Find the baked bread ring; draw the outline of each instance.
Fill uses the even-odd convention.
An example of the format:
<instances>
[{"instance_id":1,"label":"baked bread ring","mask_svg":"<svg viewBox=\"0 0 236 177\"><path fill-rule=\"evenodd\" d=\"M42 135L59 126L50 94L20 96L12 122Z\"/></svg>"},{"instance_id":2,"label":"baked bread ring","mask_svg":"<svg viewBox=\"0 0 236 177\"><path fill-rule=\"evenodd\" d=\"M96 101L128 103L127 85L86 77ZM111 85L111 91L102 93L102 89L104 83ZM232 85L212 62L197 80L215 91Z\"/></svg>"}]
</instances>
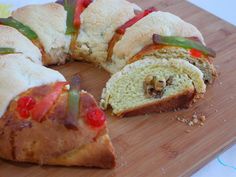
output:
<instances>
[{"instance_id":1,"label":"baked bread ring","mask_svg":"<svg viewBox=\"0 0 236 177\"><path fill-rule=\"evenodd\" d=\"M212 60L215 56L215 52L211 49L206 47L201 33L196 27L167 12L162 12L153 7L143 10L136 5L125 0L60 0L55 3L50 3L38 5L28 5L13 11L11 17L4 19L0 19L0 136L0 157L15 161L54 165L112 168L115 166L115 157L113 147L108 134L105 116L104 112L98 106L92 95L79 89L79 77L74 77L70 83L66 82L64 77L59 73L43 66L62 64L71 59L91 62L113 74L103 91L100 104L102 108L106 109L111 106L115 115L120 116L130 116L155 112L171 111L189 106L206 92L206 83L213 83L216 73Z\"/></svg>"}]
</instances>

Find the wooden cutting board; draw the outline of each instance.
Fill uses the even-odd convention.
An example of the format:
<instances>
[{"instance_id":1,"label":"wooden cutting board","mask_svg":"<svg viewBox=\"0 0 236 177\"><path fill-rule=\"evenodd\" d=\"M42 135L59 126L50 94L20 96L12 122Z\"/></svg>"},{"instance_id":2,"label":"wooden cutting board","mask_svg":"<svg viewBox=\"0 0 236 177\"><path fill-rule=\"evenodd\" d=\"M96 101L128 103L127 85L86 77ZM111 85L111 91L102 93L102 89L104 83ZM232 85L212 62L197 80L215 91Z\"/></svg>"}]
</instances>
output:
<instances>
[{"instance_id":1,"label":"wooden cutting board","mask_svg":"<svg viewBox=\"0 0 236 177\"><path fill-rule=\"evenodd\" d=\"M185 1L179 0L132 0L144 8L155 5L159 10L168 11L180 16L185 20L197 26L202 32L206 39L206 43L217 51L217 57L215 61L219 74L218 78L213 85L208 87L207 92L204 99L196 103L192 108L178 112L157 114L121 119L112 118L108 112L110 134L117 153L117 167L112 170L107 170L80 168L50 167L52 166L40 167L35 165L27 164L13 163L5 161L0 161L0 177L10 176L27 177L72 177L83 176L100 177L129 176L133 177L144 176L165 176L169 177L184 176L188 176L200 168L205 164L234 143L236 139L236 68L236 27L233 26ZM108 73L89 64L83 63L75 62L60 66L55 68L62 72L69 79L74 73L80 73L82 80L82 87L93 94L99 99L101 91L109 77ZM194 112L200 115L206 115L207 120L204 126L200 127L189 127L175 120L177 116L190 118Z\"/></svg>"}]
</instances>

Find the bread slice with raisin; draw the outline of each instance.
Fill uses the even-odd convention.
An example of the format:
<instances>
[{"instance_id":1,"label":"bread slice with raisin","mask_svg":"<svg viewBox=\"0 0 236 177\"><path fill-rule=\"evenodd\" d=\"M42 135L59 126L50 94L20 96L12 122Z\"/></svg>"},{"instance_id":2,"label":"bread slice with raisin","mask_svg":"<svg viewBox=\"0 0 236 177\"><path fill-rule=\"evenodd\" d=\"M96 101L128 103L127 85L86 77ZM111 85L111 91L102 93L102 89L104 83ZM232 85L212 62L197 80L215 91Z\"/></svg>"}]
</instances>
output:
<instances>
[{"instance_id":1,"label":"bread slice with raisin","mask_svg":"<svg viewBox=\"0 0 236 177\"><path fill-rule=\"evenodd\" d=\"M120 116L128 116L155 112L172 111L176 109L188 107L197 98L198 98L204 94L206 90L206 86L203 79L203 74L198 68L186 61L181 59L176 60L172 59L167 60L163 59L158 60L146 58L143 60L137 61L124 67L122 70L113 75L104 88L100 104L106 110L110 105L114 114Z\"/></svg>"},{"instance_id":2,"label":"bread slice with raisin","mask_svg":"<svg viewBox=\"0 0 236 177\"><path fill-rule=\"evenodd\" d=\"M22 54L0 55L0 96L1 100L0 105L0 157L9 160L20 162L28 162L43 165L82 166L89 167L112 168L115 166L115 157L113 147L107 131L106 117L104 113L98 106L93 96L87 92L79 90L79 80L75 77L70 84L66 82L63 76L58 72L33 63Z\"/></svg>"},{"instance_id":3,"label":"bread slice with raisin","mask_svg":"<svg viewBox=\"0 0 236 177\"><path fill-rule=\"evenodd\" d=\"M202 72L203 74L203 78L206 83L212 83L215 79L217 75L216 70L213 64L213 59L210 57L202 54L197 51L196 50L197 54L195 55L191 52L194 52L194 49L188 49L180 47L175 46L171 46L165 45L167 46L161 45L155 45L155 44L146 47L139 52L128 61L129 64L138 60L141 60L147 57L149 58L160 59L164 58L169 59L181 59L185 60L199 68Z\"/></svg>"}]
</instances>

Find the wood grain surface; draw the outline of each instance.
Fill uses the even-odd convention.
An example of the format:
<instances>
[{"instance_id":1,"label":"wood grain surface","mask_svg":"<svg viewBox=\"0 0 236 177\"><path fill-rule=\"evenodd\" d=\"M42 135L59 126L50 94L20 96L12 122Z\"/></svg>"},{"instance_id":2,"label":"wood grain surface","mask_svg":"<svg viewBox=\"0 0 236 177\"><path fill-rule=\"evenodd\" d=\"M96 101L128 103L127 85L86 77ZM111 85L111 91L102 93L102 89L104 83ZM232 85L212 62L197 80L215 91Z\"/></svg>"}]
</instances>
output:
<instances>
[{"instance_id":1,"label":"wood grain surface","mask_svg":"<svg viewBox=\"0 0 236 177\"><path fill-rule=\"evenodd\" d=\"M99 169L54 167L50 166L41 167L36 165L16 163L0 160L0 177L14 176L23 177L91 177L136 177L141 176L150 177L168 176L166 177L189 176L218 154L223 151L235 142L236 138L236 32L236 27L231 25L185 1L179 0L132 0L144 8L155 5L159 10L165 11L169 11L181 17L185 20L197 26L202 32L206 40L207 45L217 51L217 57L214 63L216 64L219 76L213 85L208 87L205 98L198 102L190 109L177 112L149 115L120 119L112 118L108 112L110 134L117 153L117 167L112 170L103 170ZM82 80L82 88L94 94L97 99L100 97L101 91L109 77L108 73L89 64L85 63L74 62L58 67L53 67L63 73L69 79L74 73L80 73ZM175 120L176 116L190 118L194 112L206 115L207 121L203 127L189 127ZM190 130L189 134L185 130Z\"/></svg>"}]
</instances>

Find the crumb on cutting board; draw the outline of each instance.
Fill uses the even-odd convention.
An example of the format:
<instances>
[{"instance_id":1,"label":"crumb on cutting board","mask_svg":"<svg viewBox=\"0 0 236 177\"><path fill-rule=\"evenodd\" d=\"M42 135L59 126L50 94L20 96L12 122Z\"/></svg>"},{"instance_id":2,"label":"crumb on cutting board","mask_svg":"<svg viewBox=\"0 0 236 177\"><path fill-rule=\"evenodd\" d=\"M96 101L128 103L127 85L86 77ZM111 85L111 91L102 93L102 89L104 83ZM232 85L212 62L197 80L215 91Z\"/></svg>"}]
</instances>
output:
<instances>
[{"instance_id":1,"label":"crumb on cutting board","mask_svg":"<svg viewBox=\"0 0 236 177\"><path fill-rule=\"evenodd\" d=\"M176 117L176 120L185 124L191 127L196 126L196 125L203 126L206 120L206 116L204 115L197 115L195 112L190 119L187 119L183 117L179 116ZM187 130L184 132L188 133L191 131Z\"/></svg>"}]
</instances>

